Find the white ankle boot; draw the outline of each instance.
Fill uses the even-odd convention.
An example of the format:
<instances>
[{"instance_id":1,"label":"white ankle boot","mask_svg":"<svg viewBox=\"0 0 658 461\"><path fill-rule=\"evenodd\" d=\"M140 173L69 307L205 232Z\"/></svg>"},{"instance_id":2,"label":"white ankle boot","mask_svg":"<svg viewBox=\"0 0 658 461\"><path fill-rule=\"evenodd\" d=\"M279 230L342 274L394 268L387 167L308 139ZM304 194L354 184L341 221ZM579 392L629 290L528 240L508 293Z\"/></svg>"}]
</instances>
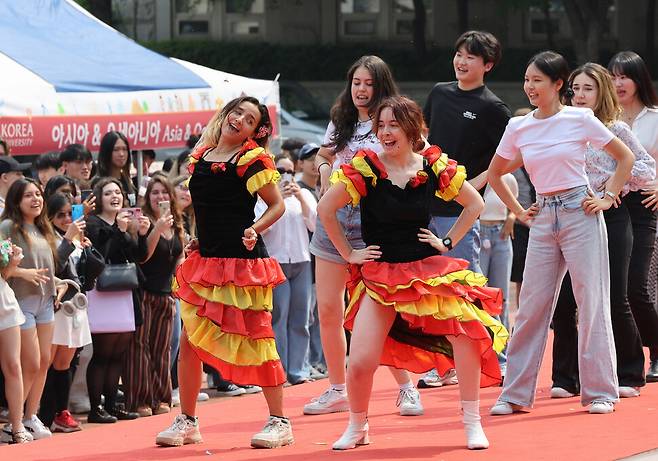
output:
<instances>
[{"instance_id":1,"label":"white ankle boot","mask_svg":"<svg viewBox=\"0 0 658 461\"><path fill-rule=\"evenodd\" d=\"M369 428L365 411L362 413L350 413L350 421L347 428L339 440L336 441L333 445L333 450L345 450L352 449L359 445L366 445L370 443L368 432Z\"/></svg>"},{"instance_id":2,"label":"white ankle boot","mask_svg":"<svg viewBox=\"0 0 658 461\"><path fill-rule=\"evenodd\" d=\"M477 449L485 449L489 447L489 442L481 426L481 420L479 412L479 401L461 401L463 413L463 423L464 423L468 449L476 450Z\"/></svg>"}]
</instances>

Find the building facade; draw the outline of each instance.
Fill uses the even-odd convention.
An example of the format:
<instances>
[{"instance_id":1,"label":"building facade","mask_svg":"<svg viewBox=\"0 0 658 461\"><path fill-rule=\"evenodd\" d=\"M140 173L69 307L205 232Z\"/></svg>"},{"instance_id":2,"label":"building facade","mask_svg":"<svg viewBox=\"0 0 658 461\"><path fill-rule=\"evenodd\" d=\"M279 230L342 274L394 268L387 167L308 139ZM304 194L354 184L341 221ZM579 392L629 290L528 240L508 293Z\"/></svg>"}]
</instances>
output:
<instances>
[{"instance_id":1,"label":"building facade","mask_svg":"<svg viewBox=\"0 0 658 461\"><path fill-rule=\"evenodd\" d=\"M113 9L117 27L128 35L139 40L204 39L228 41L263 41L280 44L340 44L377 42L392 45L407 46L412 39L415 14L413 0L113 0ZM429 46L450 47L464 25L472 29L484 29L493 32L506 47L523 48L545 47L549 40L548 28L550 23L553 46L572 45L572 31L563 0L551 0L547 11L533 5L541 2L502 0L424 0L426 11L426 40ZM609 49L629 49L644 50L646 46L646 13L648 0L611 0L607 10L607 17L604 24L602 46Z\"/></svg>"}]
</instances>

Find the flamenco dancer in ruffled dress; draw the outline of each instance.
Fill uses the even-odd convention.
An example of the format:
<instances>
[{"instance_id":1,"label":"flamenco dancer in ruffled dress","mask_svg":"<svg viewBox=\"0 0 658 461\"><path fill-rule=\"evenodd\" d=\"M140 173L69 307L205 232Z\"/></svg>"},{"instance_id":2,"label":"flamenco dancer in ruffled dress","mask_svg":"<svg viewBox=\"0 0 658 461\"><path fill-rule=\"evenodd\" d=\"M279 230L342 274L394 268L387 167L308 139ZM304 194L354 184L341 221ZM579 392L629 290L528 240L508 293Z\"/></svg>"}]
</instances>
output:
<instances>
[{"instance_id":1,"label":"flamenco dancer in ruffled dress","mask_svg":"<svg viewBox=\"0 0 658 461\"><path fill-rule=\"evenodd\" d=\"M486 277L468 270L468 261L441 256L463 237L483 208L482 198L466 180L466 172L436 146L429 147L422 154L414 153L424 145L420 134L424 124L421 110L415 102L403 97L392 97L385 100L376 111L373 125L384 152L378 155L368 150L358 152L351 163L342 166L332 177L333 185L320 201L318 213L328 235L345 260L351 264L350 300L346 315L346 327L352 330L347 386L350 409L349 426L332 448L345 451L369 443L367 414L374 373L380 364L420 373L436 368L442 373L453 367L457 370L468 449L488 449L489 443L480 424L479 405L479 387L499 384L501 376L496 353L503 349L509 335L502 324L493 317L501 311L501 290L485 287ZM465 209L447 235L438 238L428 230L430 202L437 199L457 200ZM349 203L361 205L363 239L368 247L361 250L351 248L336 218L336 211Z\"/></svg>"},{"instance_id":2,"label":"flamenco dancer in ruffled dress","mask_svg":"<svg viewBox=\"0 0 658 461\"><path fill-rule=\"evenodd\" d=\"M224 378L234 382L261 386L269 408L270 416L262 431L252 437L252 447L271 448L294 443L290 421L283 415L282 390L286 377L277 353L271 324L272 288L286 279L278 263L269 257L260 234L277 220L284 213L284 204L276 185L279 175L270 156L264 149L272 129L267 108L251 97L240 97L229 102L211 120L190 157L191 177L189 183L197 224L198 242L192 242L188 249L192 251L177 270L174 282L174 295L180 299L184 328L181 340L178 370L180 389L181 412L169 428L158 434L156 441L158 445L175 446L202 442L196 411L196 398L201 386L202 361L219 371ZM269 206L260 219L254 222L256 194Z\"/></svg>"}]
</instances>

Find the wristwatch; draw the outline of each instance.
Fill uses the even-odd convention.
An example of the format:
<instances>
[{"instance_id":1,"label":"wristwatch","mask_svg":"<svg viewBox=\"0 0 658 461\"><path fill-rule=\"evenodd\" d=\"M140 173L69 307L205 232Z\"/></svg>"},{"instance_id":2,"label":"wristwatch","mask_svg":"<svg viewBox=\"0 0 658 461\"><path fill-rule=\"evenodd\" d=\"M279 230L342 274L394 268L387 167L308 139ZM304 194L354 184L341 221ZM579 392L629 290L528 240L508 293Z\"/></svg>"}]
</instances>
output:
<instances>
[{"instance_id":1,"label":"wristwatch","mask_svg":"<svg viewBox=\"0 0 658 461\"><path fill-rule=\"evenodd\" d=\"M449 251L453 249L452 239L450 237L446 237L442 239L442 243Z\"/></svg>"}]
</instances>

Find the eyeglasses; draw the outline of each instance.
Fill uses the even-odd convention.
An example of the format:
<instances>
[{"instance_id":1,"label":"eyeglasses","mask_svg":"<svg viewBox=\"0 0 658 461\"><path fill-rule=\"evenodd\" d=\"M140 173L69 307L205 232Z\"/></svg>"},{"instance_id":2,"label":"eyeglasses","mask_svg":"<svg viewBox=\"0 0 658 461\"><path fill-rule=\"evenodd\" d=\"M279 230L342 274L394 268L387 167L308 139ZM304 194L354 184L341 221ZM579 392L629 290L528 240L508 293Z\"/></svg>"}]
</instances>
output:
<instances>
[{"instance_id":1,"label":"eyeglasses","mask_svg":"<svg viewBox=\"0 0 658 461\"><path fill-rule=\"evenodd\" d=\"M277 170L280 174L284 174L285 173L290 174L294 174L294 172L293 170L289 170L281 167L278 167Z\"/></svg>"}]
</instances>

